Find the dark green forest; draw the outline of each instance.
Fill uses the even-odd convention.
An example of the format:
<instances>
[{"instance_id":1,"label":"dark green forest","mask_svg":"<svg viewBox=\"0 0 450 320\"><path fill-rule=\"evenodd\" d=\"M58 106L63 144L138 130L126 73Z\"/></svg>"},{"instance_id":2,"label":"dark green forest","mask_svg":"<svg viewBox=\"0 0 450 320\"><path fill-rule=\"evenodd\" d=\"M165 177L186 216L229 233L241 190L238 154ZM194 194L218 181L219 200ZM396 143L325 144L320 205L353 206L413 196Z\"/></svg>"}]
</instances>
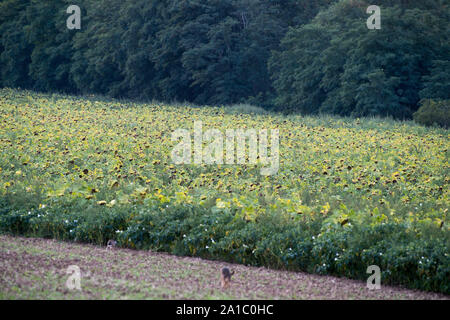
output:
<instances>
[{"instance_id":1,"label":"dark green forest","mask_svg":"<svg viewBox=\"0 0 450 320\"><path fill-rule=\"evenodd\" d=\"M98 94L118 98L186 102L203 105L253 104L278 111L311 114L329 113L344 116L390 116L401 119L411 118L423 99L445 100L450 98L450 10L447 0L342 0L91 0L2 0L0 4L0 86L76 94ZM69 30L66 25L68 6L73 4L81 7L81 30ZM369 4L381 7L381 30L368 30L366 23L369 15L366 11Z\"/></svg>"}]
</instances>

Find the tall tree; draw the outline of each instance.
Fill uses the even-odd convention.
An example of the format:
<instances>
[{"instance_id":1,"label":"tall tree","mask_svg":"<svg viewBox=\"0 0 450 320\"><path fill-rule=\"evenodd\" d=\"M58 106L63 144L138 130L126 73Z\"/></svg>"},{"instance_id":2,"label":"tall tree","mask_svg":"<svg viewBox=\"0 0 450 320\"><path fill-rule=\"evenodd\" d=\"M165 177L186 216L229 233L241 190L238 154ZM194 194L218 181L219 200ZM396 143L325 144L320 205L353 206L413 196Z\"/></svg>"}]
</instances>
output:
<instances>
[{"instance_id":1,"label":"tall tree","mask_svg":"<svg viewBox=\"0 0 450 320\"><path fill-rule=\"evenodd\" d=\"M365 22L368 17L366 13L367 3L363 1L350 0L337 3L319 14L311 24L299 28L288 33L283 41L284 46L282 51L275 53L271 61L273 77L278 96L277 101L279 108L289 107L304 112L322 112L353 116L388 115L400 118L410 117L418 107L419 93L424 86L423 76L429 74L432 60L442 56L442 52L448 52L448 36L440 33L448 28L449 11L448 7L435 6L439 12L429 9L424 9L422 4L414 2L400 6L382 7L382 30L368 30Z\"/></svg>"},{"instance_id":2,"label":"tall tree","mask_svg":"<svg viewBox=\"0 0 450 320\"><path fill-rule=\"evenodd\" d=\"M69 1L46 1L32 0L30 4L26 9L26 15L28 23L24 28L27 37L27 41L33 46L29 68L29 74L34 82L34 88L40 90L51 90L74 91L74 86L70 79L70 71L73 51L72 48L72 39L75 32L67 29L66 22L67 14L66 10L69 5Z\"/></svg>"},{"instance_id":3,"label":"tall tree","mask_svg":"<svg viewBox=\"0 0 450 320\"><path fill-rule=\"evenodd\" d=\"M431 69L430 74L423 77L424 85L424 89L420 92L420 96L423 100L429 98L433 99L450 100L450 48L447 48L446 51L442 51L443 55L447 55L448 58L445 60L433 60Z\"/></svg>"},{"instance_id":4,"label":"tall tree","mask_svg":"<svg viewBox=\"0 0 450 320\"><path fill-rule=\"evenodd\" d=\"M4 86L15 87L30 88L33 82L28 73L29 65L31 62L31 55L33 51L33 45L28 42L24 29L28 22L25 9L32 3L28 0L7 0L0 3L0 85Z\"/></svg>"},{"instance_id":5,"label":"tall tree","mask_svg":"<svg viewBox=\"0 0 450 320\"><path fill-rule=\"evenodd\" d=\"M80 32L76 32L73 43L74 54L71 69L71 76L77 87L82 92L92 92L111 95L112 96L120 96L124 95L123 78L124 80L123 71L126 58L123 47L122 36L125 26L121 24L119 19L122 5L125 3L119 0L99 0L94 2L86 1L84 7L86 12L83 19L84 26Z\"/></svg>"}]
</instances>

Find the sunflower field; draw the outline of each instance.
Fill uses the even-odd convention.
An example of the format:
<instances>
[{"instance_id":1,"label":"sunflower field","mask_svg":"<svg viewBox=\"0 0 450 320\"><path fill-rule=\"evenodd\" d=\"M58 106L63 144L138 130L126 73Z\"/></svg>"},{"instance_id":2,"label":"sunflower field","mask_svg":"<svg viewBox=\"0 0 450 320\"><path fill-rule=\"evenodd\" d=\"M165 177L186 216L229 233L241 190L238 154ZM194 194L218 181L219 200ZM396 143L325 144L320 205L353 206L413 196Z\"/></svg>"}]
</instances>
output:
<instances>
[{"instance_id":1,"label":"sunflower field","mask_svg":"<svg viewBox=\"0 0 450 320\"><path fill-rule=\"evenodd\" d=\"M108 239L116 239L122 247L156 250L274 268L344 276L356 279L368 279L367 266L378 265L382 272L382 284L398 284L418 289L450 293L449 220L449 131L442 128L426 128L410 122L399 122L391 120L288 116L274 114L232 113L225 107L203 107L122 101L90 96L78 97L0 88L0 228L2 232L100 244L104 245ZM171 138L172 132L180 128L192 130L195 120L201 120L205 129L278 129L280 133L279 170L275 176L261 176L259 165L174 165L170 154L175 144Z\"/></svg>"}]
</instances>

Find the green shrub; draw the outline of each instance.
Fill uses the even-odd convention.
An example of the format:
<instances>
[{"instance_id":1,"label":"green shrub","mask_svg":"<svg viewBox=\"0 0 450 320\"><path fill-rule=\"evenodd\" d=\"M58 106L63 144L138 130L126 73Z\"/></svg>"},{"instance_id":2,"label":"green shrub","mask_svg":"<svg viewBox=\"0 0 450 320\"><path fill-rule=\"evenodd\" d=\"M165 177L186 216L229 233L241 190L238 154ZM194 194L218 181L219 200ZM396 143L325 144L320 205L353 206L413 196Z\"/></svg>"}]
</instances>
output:
<instances>
[{"instance_id":1,"label":"green shrub","mask_svg":"<svg viewBox=\"0 0 450 320\"><path fill-rule=\"evenodd\" d=\"M216 211L195 205L186 204L170 206L154 205L144 208L128 206L110 208L82 206L70 209L57 201L51 206L43 208L20 209L5 199L0 199L0 231L15 234L52 238L104 245L108 239L116 239L121 247L167 252L178 255L199 257L257 266L296 271L343 276L364 281L369 276L366 272L368 265L378 265L382 272L381 277L383 285L403 285L411 288L450 294L450 258L446 231L436 228L431 233L422 231L420 224L413 228L409 225L389 223L374 225L363 222L344 227L338 224L322 229L327 220L321 218L311 221L293 220L288 216L269 213L261 214L256 221L246 221L231 211Z\"/></svg>"},{"instance_id":2,"label":"green shrub","mask_svg":"<svg viewBox=\"0 0 450 320\"><path fill-rule=\"evenodd\" d=\"M424 125L429 126L436 124L443 127L448 128L450 127L450 100L438 100L426 99L421 101L421 106L417 112L413 116L415 121L420 124Z\"/></svg>"},{"instance_id":3,"label":"green shrub","mask_svg":"<svg viewBox=\"0 0 450 320\"><path fill-rule=\"evenodd\" d=\"M236 104L231 106L226 106L224 110L225 110L225 113L230 114L266 114L269 112L268 111L260 107L249 104L243 103L240 104Z\"/></svg>"}]
</instances>

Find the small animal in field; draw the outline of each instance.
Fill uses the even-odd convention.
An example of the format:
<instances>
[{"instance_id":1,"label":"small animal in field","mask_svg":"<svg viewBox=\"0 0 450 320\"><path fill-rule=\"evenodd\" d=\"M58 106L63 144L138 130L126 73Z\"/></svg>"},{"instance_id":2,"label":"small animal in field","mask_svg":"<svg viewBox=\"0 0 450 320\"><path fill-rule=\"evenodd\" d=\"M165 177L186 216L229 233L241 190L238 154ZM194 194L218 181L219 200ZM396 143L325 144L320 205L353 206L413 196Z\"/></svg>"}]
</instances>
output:
<instances>
[{"instance_id":1,"label":"small animal in field","mask_svg":"<svg viewBox=\"0 0 450 320\"><path fill-rule=\"evenodd\" d=\"M113 240L108 240L106 250L110 250L116 247L117 245L117 241Z\"/></svg>"},{"instance_id":2,"label":"small animal in field","mask_svg":"<svg viewBox=\"0 0 450 320\"><path fill-rule=\"evenodd\" d=\"M231 280L231 276L234 275L234 271L230 271L228 268L224 267L221 271L221 282L222 288L228 288L230 285Z\"/></svg>"}]
</instances>

